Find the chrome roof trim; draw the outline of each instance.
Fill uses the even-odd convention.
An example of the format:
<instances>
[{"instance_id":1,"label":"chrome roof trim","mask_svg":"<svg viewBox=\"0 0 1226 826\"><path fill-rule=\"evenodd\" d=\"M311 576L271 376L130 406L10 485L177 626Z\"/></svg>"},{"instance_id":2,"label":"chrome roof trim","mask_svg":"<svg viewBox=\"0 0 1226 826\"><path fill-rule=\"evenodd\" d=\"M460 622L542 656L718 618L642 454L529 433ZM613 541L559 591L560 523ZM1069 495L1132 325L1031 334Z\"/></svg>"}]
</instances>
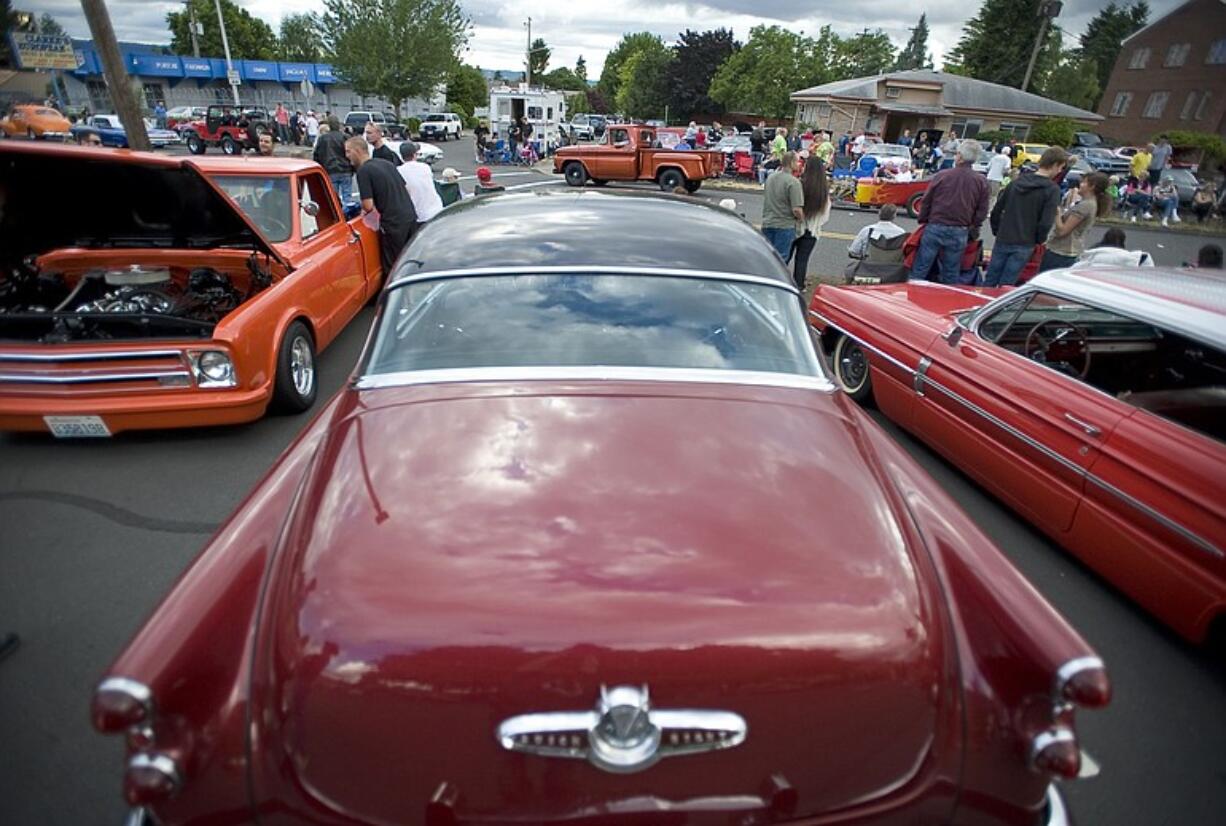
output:
<instances>
[{"instance_id":1,"label":"chrome roof trim","mask_svg":"<svg viewBox=\"0 0 1226 826\"><path fill-rule=\"evenodd\" d=\"M749 283L778 288L799 295L796 285L781 280L741 273L673 268L597 265L551 265L538 267L518 265L507 267L481 267L419 272L399 277L389 283L386 288L390 291L411 283L447 278L492 276L499 275L537 275L560 274L593 275L615 274L620 275L649 275Z\"/></svg>"},{"instance_id":2,"label":"chrome roof trim","mask_svg":"<svg viewBox=\"0 0 1226 826\"><path fill-rule=\"evenodd\" d=\"M690 368L608 366L572 366L484 367L429 370L414 370L360 376L351 385L357 390L370 390L394 387L453 383L554 381L649 382L744 385L810 390L833 393L836 386L824 376L754 371Z\"/></svg>"}]
</instances>

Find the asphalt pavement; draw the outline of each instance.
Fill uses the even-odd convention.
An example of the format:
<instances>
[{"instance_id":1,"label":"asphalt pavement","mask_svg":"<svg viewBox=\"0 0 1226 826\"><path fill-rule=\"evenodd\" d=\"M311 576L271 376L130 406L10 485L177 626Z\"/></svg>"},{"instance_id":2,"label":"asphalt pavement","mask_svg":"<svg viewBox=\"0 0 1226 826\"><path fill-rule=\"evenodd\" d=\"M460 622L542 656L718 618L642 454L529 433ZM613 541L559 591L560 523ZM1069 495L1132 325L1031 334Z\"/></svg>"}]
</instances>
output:
<instances>
[{"instance_id":1,"label":"asphalt pavement","mask_svg":"<svg viewBox=\"0 0 1226 826\"><path fill-rule=\"evenodd\" d=\"M88 724L88 701L96 680L207 539L310 418L310 413L228 428L128 434L102 441L55 441L45 436L0 434L0 634L11 629L23 637L20 648L0 664L0 823L118 824L125 810L120 797L121 743L95 734ZM1077 716L1083 744L1103 765L1102 776L1069 786L1069 795L1081 824L1201 826L1221 823L1226 807L1226 713L1226 665L1222 655L1186 645L938 457L887 422L882 422L1107 660L1117 692L1110 708ZM366 309L319 359L321 400L335 392L351 371L373 314ZM814 257L812 272L841 273L848 236L873 219L869 213L836 212ZM1208 239L1147 232L1134 237L1168 264ZM520 169L498 168L496 178L507 186L558 185L558 178ZM470 141L444 145L445 163L470 176L475 169ZM749 221L760 217L760 196L756 194L702 191L695 198L735 197Z\"/></svg>"}]
</instances>

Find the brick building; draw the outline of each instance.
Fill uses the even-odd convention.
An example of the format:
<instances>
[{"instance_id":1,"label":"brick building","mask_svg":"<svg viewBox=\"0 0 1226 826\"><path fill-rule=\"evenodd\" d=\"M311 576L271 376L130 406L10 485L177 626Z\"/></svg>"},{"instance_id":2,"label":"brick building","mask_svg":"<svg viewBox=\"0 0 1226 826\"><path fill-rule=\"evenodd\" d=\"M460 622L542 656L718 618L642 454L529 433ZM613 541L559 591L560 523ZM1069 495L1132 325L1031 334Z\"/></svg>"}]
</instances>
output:
<instances>
[{"instance_id":1,"label":"brick building","mask_svg":"<svg viewBox=\"0 0 1226 826\"><path fill-rule=\"evenodd\" d=\"M1037 121L1053 117L1066 117L1083 126L1095 129L1102 118L1096 114L1011 87L962 76L930 70L907 70L880 75L832 82L792 93L791 99L797 106L796 123L831 131L835 135L865 131L881 134L886 141L894 141L905 128L915 133L920 129L956 130L960 137L974 137L981 132L1002 131L1011 133L1019 140L1025 140L1032 125Z\"/></svg>"},{"instance_id":2,"label":"brick building","mask_svg":"<svg viewBox=\"0 0 1226 826\"><path fill-rule=\"evenodd\" d=\"M1139 144L1166 130L1187 130L1216 133L1226 137L1226 0L1190 0L1125 39L1099 107L1099 113L1107 118L1101 129L1106 135L1126 143Z\"/></svg>"}]
</instances>

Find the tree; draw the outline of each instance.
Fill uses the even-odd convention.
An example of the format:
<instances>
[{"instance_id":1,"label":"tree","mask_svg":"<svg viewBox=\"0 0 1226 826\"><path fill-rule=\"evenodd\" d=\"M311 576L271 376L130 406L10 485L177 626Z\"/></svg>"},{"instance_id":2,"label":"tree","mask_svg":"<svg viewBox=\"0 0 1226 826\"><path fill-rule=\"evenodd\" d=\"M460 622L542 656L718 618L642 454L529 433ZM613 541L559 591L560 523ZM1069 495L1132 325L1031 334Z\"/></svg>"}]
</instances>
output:
<instances>
[{"instance_id":1,"label":"tree","mask_svg":"<svg viewBox=\"0 0 1226 826\"><path fill-rule=\"evenodd\" d=\"M0 0L0 66L9 67L13 62L8 35L16 24L16 14L12 8L11 0Z\"/></svg>"},{"instance_id":2,"label":"tree","mask_svg":"<svg viewBox=\"0 0 1226 826\"><path fill-rule=\"evenodd\" d=\"M575 76L584 84L584 89L586 89L588 83L587 64L582 54L577 59L574 71Z\"/></svg>"},{"instance_id":3,"label":"tree","mask_svg":"<svg viewBox=\"0 0 1226 826\"><path fill-rule=\"evenodd\" d=\"M649 32L625 34L611 52L606 56L598 87L606 103L615 104L620 84L620 77L622 66L633 54L642 49L652 49L663 44L659 37Z\"/></svg>"},{"instance_id":4,"label":"tree","mask_svg":"<svg viewBox=\"0 0 1226 826\"><path fill-rule=\"evenodd\" d=\"M281 21L278 42L278 59L289 62L317 63L325 60L325 53L322 46L322 37L319 18L311 13L285 15Z\"/></svg>"},{"instance_id":5,"label":"tree","mask_svg":"<svg viewBox=\"0 0 1226 826\"><path fill-rule=\"evenodd\" d=\"M539 79L542 84L552 89L565 90L582 90L586 88L586 83L578 78L573 70L567 67L560 67L542 75Z\"/></svg>"},{"instance_id":6,"label":"tree","mask_svg":"<svg viewBox=\"0 0 1226 826\"><path fill-rule=\"evenodd\" d=\"M551 55L551 50L543 39L539 38L532 41L530 48L529 63L531 77L539 79L545 75L547 66Z\"/></svg>"},{"instance_id":7,"label":"tree","mask_svg":"<svg viewBox=\"0 0 1226 826\"><path fill-rule=\"evenodd\" d=\"M371 94L385 97L398 109L401 102L410 98L428 98L445 82L457 64L459 51L467 41L470 25L457 0L323 0L324 10L321 23L325 46L333 56L333 63L337 71L361 95Z\"/></svg>"},{"instance_id":8,"label":"tree","mask_svg":"<svg viewBox=\"0 0 1226 826\"><path fill-rule=\"evenodd\" d=\"M480 69L465 64L461 64L456 66L447 79L447 85L446 96L448 101L455 102L460 105L471 115L477 107L489 106L489 93L485 78Z\"/></svg>"},{"instance_id":9,"label":"tree","mask_svg":"<svg viewBox=\"0 0 1226 826\"><path fill-rule=\"evenodd\" d=\"M928 47L929 27L926 18L926 14L922 12L916 27L911 28L911 35L907 43L899 53L893 68L897 71L919 69L933 69L932 57Z\"/></svg>"},{"instance_id":10,"label":"tree","mask_svg":"<svg viewBox=\"0 0 1226 826\"><path fill-rule=\"evenodd\" d=\"M1033 124L1028 134L1029 141L1054 146L1068 146L1073 142L1074 134L1078 127L1070 118L1048 118L1037 122Z\"/></svg>"},{"instance_id":11,"label":"tree","mask_svg":"<svg viewBox=\"0 0 1226 826\"><path fill-rule=\"evenodd\" d=\"M609 107L608 102L598 88L592 88L587 91L587 110L592 113L605 114L609 113Z\"/></svg>"},{"instance_id":12,"label":"tree","mask_svg":"<svg viewBox=\"0 0 1226 826\"><path fill-rule=\"evenodd\" d=\"M758 114L774 118L785 118L795 111L789 96L793 90L830 81L833 45L838 39L827 26L823 28L817 40L806 38L784 27L759 25L751 29L749 41L728 58L717 70L710 85L709 96L730 111Z\"/></svg>"},{"instance_id":13,"label":"tree","mask_svg":"<svg viewBox=\"0 0 1226 826\"><path fill-rule=\"evenodd\" d=\"M1092 60L1095 65L1098 91L1088 109L1096 108L1103 92L1106 88L1124 39L1146 25L1149 14L1149 8L1145 0L1141 0L1130 6L1120 6L1112 1L1090 21L1080 38L1078 53L1083 59Z\"/></svg>"},{"instance_id":14,"label":"tree","mask_svg":"<svg viewBox=\"0 0 1226 826\"><path fill-rule=\"evenodd\" d=\"M657 38L652 45L636 50L621 67L616 102L618 110L633 118L661 118L665 113L669 95L669 74L674 54Z\"/></svg>"},{"instance_id":15,"label":"tree","mask_svg":"<svg viewBox=\"0 0 1226 826\"><path fill-rule=\"evenodd\" d=\"M946 71L952 71L982 80L1020 88L1041 23L1038 12L1041 0L985 0L976 17L967 22L957 46L945 56ZM1060 29L1053 25L1041 50L1035 69L1033 87L1042 88L1044 78L1059 59L1061 44Z\"/></svg>"},{"instance_id":16,"label":"tree","mask_svg":"<svg viewBox=\"0 0 1226 826\"><path fill-rule=\"evenodd\" d=\"M43 13L38 24L38 30L40 34L60 36L65 36L68 34L55 18L49 13Z\"/></svg>"},{"instance_id":17,"label":"tree","mask_svg":"<svg viewBox=\"0 0 1226 826\"><path fill-rule=\"evenodd\" d=\"M731 29L720 29L698 32L688 29L680 34L673 48L674 56L668 77L669 101L672 112L684 120L695 113L721 113L724 109L707 95L716 70L739 48Z\"/></svg>"},{"instance_id":18,"label":"tree","mask_svg":"<svg viewBox=\"0 0 1226 826\"><path fill-rule=\"evenodd\" d=\"M268 24L239 7L233 0L220 0L231 56L235 59L272 60L277 58L278 42L275 33ZM202 56L223 56L224 50L214 2L210 0L188 0L187 5L195 11L196 20L202 25L203 34L198 37ZM189 26L191 17L188 8L167 13L166 21L172 36L171 49L175 54L192 54L192 40Z\"/></svg>"},{"instance_id":19,"label":"tree","mask_svg":"<svg viewBox=\"0 0 1226 826\"><path fill-rule=\"evenodd\" d=\"M1082 58L1077 50L1068 50L1062 54L1060 63L1051 71L1042 89L1044 96L1083 109L1092 110L1101 95L1101 89L1098 84L1098 75L1096 63L1093 59Z\"/></svg>"},{"instance_id":20,"label":"tree","mask_svg":"<svg viewBox=\"0 0 1226 826\"><path fill-rule=\"evenodd\" d=\"M840 38L836 41L835 52L835 79L847 79L881 74L889 70L895 62L895 48L887 35L880 29L871 32L867 29L851 38Z\"/></svg>"}]
</instances>

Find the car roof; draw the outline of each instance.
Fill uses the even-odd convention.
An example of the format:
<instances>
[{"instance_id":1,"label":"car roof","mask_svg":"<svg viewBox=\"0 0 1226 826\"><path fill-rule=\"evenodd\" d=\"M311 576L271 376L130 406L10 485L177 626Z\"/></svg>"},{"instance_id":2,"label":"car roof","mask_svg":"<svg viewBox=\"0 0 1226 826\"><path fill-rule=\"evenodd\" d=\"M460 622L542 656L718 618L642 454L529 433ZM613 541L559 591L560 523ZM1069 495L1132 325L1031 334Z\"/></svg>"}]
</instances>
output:
<instances>
[{"instance_id":1,"label":"car roof","mask_svg":"<svg viewBox=\"0 0 1226 826\"><path fill-rule=\"evenodd\" d=\"M493 267L521 267L530 272L533 267L560 266L653 267L751 275L791 285L790 272L753 226L730 210L698 200L630 190L606 191L537 188L467 200L452 206L422 228L412 243L412 257L403 257L392 278L407 277L421 273Z\"/></svg>"},{"instance_id":2,"label":"car roof","mask_svg":"<svg viewBox=\"0 0 1226 826\"><path fill-rule=\"evenodd\" d=\"M1226 350L1226 273L1179 268L1142 268L1078 267L1041 274L1030 281L1030 285L1145 321Z\"/></svg>"}]
</instances>

